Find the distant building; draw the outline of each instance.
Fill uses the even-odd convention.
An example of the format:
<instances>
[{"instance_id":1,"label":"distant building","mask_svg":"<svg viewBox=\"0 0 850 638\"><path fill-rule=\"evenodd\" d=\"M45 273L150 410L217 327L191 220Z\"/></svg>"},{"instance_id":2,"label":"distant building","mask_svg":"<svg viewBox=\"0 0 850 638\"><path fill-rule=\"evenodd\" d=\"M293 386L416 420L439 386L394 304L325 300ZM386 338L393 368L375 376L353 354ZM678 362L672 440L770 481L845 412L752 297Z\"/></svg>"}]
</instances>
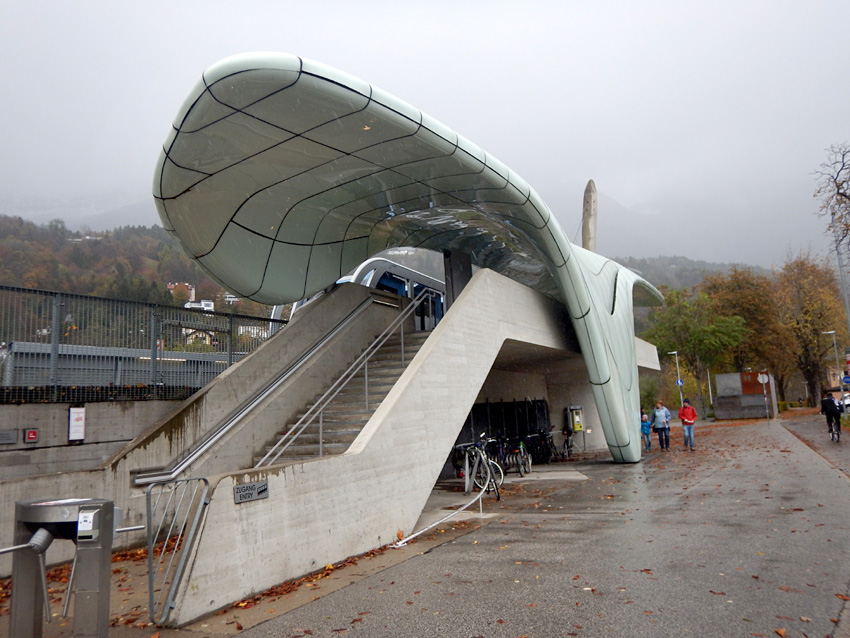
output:
<instances>
[{"instance_id":1,"label":"distant building","mask_svg":"<svg viewBox=\"0 0 850 638\"><path fill-rule=\"evenodd\" d=\"M200 309L206 311L215 312L214 302L211 300L202 300L198 302L190 301L184 304L184 308L196 309Z\"/></svg>"}]
</instances>

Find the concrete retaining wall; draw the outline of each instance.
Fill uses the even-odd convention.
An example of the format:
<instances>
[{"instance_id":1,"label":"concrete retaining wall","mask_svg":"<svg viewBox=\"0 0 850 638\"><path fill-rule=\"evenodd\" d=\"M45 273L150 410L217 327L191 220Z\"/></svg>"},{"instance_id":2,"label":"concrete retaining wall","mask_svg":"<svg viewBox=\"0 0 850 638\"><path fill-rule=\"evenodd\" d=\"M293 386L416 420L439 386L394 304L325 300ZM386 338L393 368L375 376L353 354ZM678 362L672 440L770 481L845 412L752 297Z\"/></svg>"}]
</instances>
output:
<instances>
[{"instance_id":1,"label":"concrete retaining wall","mask_svg":"<svg viewBox=\"0 0 850 638\"><path fill-rule=\"evenodd\" d=\"M247 419L187 473L185 477L211 475L251 467L253 456L285 422L287 415L303 408L304 404L322 392L333 378L332 371L345 367L398 313L398 298L377 293L361 286L350 284L335 289L333 293L304 308L288 326L266 342L253 353L230 368L203 389L182 403L98 468L90 471L56 473L4 481L0 496L0 512L4 513L0 530L0 547L13 545L13 519L16 501L49 498L88 497L111 499L124 510L125 526L145 524L145 489L133 486L133 478L138 472L162 468L215 427L249 396L264 387L270 379L302 355L305 349L371 296L376 295L390 305L372 303L359 318L357 324L340 334L311 362L310 369L293 376L288 385L267 399L263 409ZM74 549L72 543L53 543L47 555L48 563L72 559ZM116 542L121 546L144 542L144 531L122 535ZM11 555L0 555L0 577L11 573Z\"/></svg>"},{"instance_id":2,"label":"concrete retaining wall","mask_svg":"<svg viewBox=\"0 0 850 638\"><path fill-rule=\"evenodd\" d=\"M124 401L86 404L85 440L68 442L69 404L32 404L0 406L0 429L16 431L17 443L0 445L0 480L37 475L56 471L71 472L96 468L125 446L141 431L174 409L175 401ZM37 429L38 441L34 443L23 442L25 429Z\"/></svg>"}]
</instances>

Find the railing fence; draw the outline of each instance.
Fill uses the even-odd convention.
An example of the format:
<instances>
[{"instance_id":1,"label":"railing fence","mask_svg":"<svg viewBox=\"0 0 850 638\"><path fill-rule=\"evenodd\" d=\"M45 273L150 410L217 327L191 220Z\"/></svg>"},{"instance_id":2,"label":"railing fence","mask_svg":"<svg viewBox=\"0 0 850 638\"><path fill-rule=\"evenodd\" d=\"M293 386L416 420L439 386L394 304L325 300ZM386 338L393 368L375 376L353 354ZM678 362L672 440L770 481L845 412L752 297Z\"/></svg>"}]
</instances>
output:
<instances>
[{"instance_id":1,"label":"railing fence","mask_svg":"<svg viewBox=\"0 0 850 638\"><path fill-rule=\"evenodd\" d=\"M252 351L284 325L286 321L185 308L4 286L0 286L0 403L47 402L79 402L184 398L210 381L228 367Z\"/></svg>"}]
</instances>

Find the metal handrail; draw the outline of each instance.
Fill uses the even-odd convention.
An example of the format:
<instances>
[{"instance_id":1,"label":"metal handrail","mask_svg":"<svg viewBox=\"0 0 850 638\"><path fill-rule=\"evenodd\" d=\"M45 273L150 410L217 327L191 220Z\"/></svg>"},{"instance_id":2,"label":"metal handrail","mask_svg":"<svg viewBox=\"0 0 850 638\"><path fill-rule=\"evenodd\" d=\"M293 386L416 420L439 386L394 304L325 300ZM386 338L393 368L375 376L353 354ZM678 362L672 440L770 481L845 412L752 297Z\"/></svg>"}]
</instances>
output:
<instances>
[{"instance_id":1,"label":"metal handrail","mask_svg":"<svg viewBox=\"0 0 850 638\"><path fill-rule=\"evenodd\" d=\"M160 471L140 474L134 478L134 484L138 486L171 481L177 477L213 446L226 434L320 350L325 344L373 303L384 303L370 296L344 318L271 382L241 405L215 430L201 440L183 459L175 461L168 467Z\"/></svg>"},{"instance_id":2,"label":"metal handrail","mask_svg":"<svg viewBox=\"0 0 850 638\"><path fill-rule=\"evenodd\" d=\"M323 412L326 407L361 369L365 369L365 393L367 410L369 405L368 392L368 363L371 358L395 331L399 329L401 340L401 357L404 364L404 332L401 328L404 322L415 310L430 293L427 289L421 292L404 311L400 313L366 349L340 376L330 387L307 411L289 431L283 435L273 447L255 464L255 468L273 464L295 441L308 426L312 424L317 416L320 420L320 457L322 452L321 439L322 441L321 429Z\"/></svg>"},{"instance_id":3,"label":"metal handrail","mask_svg":"<svg viewBox=\"0 0 850 638\"><path fill-rule=\"evenodd\" d=\"M208 478L196 478L151 485L146 488L146 499L148 522L147 540L150 620L155 624L162 624L175 606L176 595L191 552L200 530L200 523L206 508L210 502ZM161 546L157 555L156 547L159 542Z\"/></svg>"}]
</instances>

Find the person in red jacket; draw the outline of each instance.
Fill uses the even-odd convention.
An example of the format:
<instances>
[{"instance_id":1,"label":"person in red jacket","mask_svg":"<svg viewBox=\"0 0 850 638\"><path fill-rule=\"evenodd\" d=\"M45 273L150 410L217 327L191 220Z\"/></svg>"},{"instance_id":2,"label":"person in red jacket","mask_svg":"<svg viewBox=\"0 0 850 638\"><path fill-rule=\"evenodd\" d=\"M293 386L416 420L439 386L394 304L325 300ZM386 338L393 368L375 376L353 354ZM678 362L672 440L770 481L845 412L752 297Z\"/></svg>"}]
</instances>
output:
<instances>
[{"instance_id":1,"label":"person in red jacket","mask_svg":"<svg viewBox=\"0 0 850 638\"><path fill-rule=\"evenodd\" d=\"M697 418L697 412L691 405L689 399L684 399L683 404L679 411L678 416L682 422L684 437L685 450L689 447L691 451L694 451L694 424Z\"/></svg>"}]
</instances>

